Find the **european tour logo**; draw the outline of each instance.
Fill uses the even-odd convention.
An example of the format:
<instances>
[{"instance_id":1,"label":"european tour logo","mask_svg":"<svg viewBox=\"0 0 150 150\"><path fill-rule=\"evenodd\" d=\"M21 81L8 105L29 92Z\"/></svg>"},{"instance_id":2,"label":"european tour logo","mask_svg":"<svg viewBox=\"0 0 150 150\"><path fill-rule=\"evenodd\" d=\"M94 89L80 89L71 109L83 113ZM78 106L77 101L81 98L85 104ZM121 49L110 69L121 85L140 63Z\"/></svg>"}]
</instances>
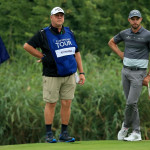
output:
<instances>
[{"instance_id":1,"label":"european tour logo","mask_svg":"<svg viewBox=\"0 0 150 150\"><path fill-rule=\"evenodd\" d=\"M55 42L54 42L57 46L58 50L60 48L63 48L65 46L71 46L72 44L70 38L67 39L55 40Z\"/></svg>"}]
</instances>

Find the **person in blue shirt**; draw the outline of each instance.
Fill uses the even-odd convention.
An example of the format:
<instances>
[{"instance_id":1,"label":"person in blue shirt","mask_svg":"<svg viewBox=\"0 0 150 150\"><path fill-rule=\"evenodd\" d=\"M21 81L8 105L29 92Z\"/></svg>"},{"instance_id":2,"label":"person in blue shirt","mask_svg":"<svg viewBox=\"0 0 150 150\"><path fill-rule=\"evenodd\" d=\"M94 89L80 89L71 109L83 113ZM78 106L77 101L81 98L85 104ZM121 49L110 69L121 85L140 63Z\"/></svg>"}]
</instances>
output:
<instances>
[{"instance_id":1,"label":"person in blue shirt","mask_svg":"<svg viewBox=\"0 0 150 150\"><path fill-rule=\"evenodd\" d=\"M46 131L46 142L53 143L57 142L53 135L52 129L51 129L54 117L55 109L56 104L59 99L61 100L61 108L60 112L61 116L61 133L58 141L67 142L74 142L75 138L69 136L67 129L71 112L71 103L74 96L75 89L76 87L75 74L78 68L79 74L79 84L83 85L85 81L85 76L83 69L81 57L73 32L67 27L63 27L64 19L64 11L61 7L56 7L52 9L50 17L51 23L49 27L44 28L32 37L28 42L24 44L24 49L32 55L39 58L38 62L42 62L43 66L43 99L46 103L44 112ZM41 52L35 48L41 48L42 52Z\"/></svg>"},{"instance_id":2,"label":"person in blue shirt","mask_svg":"<svg viewBox=\"0 0 150 150\"><path fill-rule=\"evenodd\" d=\"M123 121L121 130L118 133L118 140L134 141L138 141L142 140L141 136L140 127L140 121L138 109L138 102L142 88L143 83L145 84L149 81L150 77L150 70L146 76L146 71L148 67L149 58L150 44L150 31L146 30L145 28L141 26L142 16L139 10L132 10L129 14L128 20L131 26L131 28L124 30L120 32L111 39L108 44L109 44L110 48L123 60L122 79L123 88L126 99L126 104L124 121ZM125 47L124 52L121 51L117 45L118 44L123 41L125 43ZM132 133L127 137L126 138L129 128L131 127L132 129Z\"/></svg>"},{"instance_id":3,"label":"person in blue shirt","mask_svg":"<svg viewBox=\"0 0 150 150\"><path fill-rule=\"evenodd\" d=\"M0 64L1 64L5 61L9 59L10 57L3 42L0 36Z\"/></svg>"}]
</instances>

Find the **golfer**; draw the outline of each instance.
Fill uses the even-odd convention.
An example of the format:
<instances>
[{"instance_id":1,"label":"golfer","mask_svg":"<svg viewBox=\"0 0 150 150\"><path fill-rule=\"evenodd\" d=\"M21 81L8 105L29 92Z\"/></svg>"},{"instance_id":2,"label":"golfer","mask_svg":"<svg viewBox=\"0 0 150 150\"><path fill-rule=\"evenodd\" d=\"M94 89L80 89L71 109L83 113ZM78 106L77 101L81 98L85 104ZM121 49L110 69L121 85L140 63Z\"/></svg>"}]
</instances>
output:
<instances>
[{"instance_id":1,"label":"golfer","mask_svg":"<svg viewBox=\"0 0 150 150\"><path fill-rule=\"evenodd\" d=\"M142 140L141 135L140 126L140 122L138 108L138 102L142 88L142 84L143 80L147 80L150 76L150 71L146 76L146 72L148 65L149 60L150 42L150 31L146 30L145 28L141 26L142 17L140 11L138 10L132 10L129 14L128 20L131 26L131 28L124 30L120 32L111 39L108 44L109 44L110 48L123 60L122 79L123 88L126 99L126 103L125 114L124 120L122 124L122 127L118 134L118 140L134 141L138 141ZM118 47L117 44L123 41L125 44L125 48L123 53ZM131 127L132 129L132 133L127 137L126 138L129 128Z\"/></svg>"}]
</instances>

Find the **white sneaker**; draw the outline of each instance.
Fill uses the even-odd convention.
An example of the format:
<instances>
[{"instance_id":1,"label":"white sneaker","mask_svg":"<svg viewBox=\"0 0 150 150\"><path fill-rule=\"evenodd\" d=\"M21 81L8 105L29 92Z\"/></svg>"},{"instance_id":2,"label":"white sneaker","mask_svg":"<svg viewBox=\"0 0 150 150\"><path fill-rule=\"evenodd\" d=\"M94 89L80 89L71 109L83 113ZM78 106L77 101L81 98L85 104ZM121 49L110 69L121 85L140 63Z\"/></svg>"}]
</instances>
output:
<instances>
[{"instance_id":1,"label":"white sneaker","mask_svg":"<svg viewBox=\"0 0 150 150\"><path fill-rule=\"evenodd\" d=\"M120 131L118 133L118 140L124 140L124 139L126 136L128 132L128 128L126 128L124 127L124 123L122 123L122 127Z\"/></svg>"},{"instance_id":2,"label":"white sneaker","mask_svg":"<svg viewBox=\"0 0 150 150\"><path fill-rule=\"evenodd\" d=\"M141 141L142 140L141 137L141 133L132 132L128 137L124 138L125 141Z\"/></svg>"}]
</instances>

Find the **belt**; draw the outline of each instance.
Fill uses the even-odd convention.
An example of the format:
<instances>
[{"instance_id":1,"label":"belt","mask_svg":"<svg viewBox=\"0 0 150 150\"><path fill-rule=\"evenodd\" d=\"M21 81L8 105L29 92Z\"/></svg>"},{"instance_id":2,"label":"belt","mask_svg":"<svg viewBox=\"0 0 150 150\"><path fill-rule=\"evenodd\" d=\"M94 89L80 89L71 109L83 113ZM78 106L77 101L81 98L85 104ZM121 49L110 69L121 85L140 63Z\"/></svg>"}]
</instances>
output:
<instances>
[{"instance_id":1,"label":"belt","mask_svg":"<svg viewBox=\"0 0 150 150\"><path fill-rule=\"evenodd\" d=\"M144 68L134 67L127 66L123 65L125 66L123 67L134 71L141 70L146 70L148 68Z\"/></svg>"}]
</instances>

